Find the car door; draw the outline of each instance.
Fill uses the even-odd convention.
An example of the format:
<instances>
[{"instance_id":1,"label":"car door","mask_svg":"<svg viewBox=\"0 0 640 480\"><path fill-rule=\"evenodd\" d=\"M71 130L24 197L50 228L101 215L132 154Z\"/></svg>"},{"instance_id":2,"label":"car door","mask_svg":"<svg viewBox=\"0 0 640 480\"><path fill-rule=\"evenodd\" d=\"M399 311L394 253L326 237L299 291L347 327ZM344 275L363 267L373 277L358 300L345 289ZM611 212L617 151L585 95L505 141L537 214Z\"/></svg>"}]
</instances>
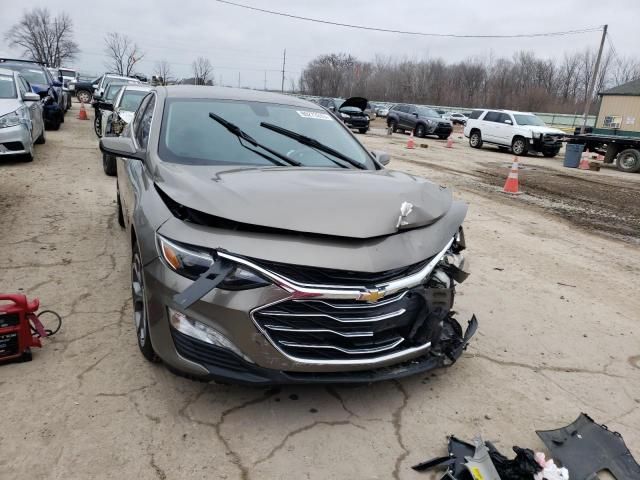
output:
<instances>
[{"instance_id":1,"label":"car door","mask_svg":"<svg viewBox=\"0 0 640 480\"><path fill-rule=\"evenodd\" d=\"M118 189L122 208L126 226L129 228L131 223L131 215L135 206L135 192L137 189L133 183L139 180L145 164L139 160L123 158L117 158ZM155 105L155 94L150 92L142 101L135 118L130 127L129 135L133 140L137 148L146 150L148 142L152 118Z\"/></svg>"},{"instance_id":2,"label":"car door","mask_svg":"<svg viewBox=\"0 0 640 480\"><path fill-rule=\"evenodd\" d=\"M417 123L418 116L418 112L416 107L412 105L407 106L407 111L405 114L405 124L407 129L413 130Z\"/></svg>"},{"instance_id":3,"label":"car door","mask_svg":"<svg viewBox=\"0 0 640 480\"><path fill-rule=\"evenodd\" d=\"M480 126L482 138L484 141L491 142L495 143L499 141L497 125L501 114L501 112L493 111L487 111L481 121L481 126Z\"/></svg>"},{"instance_id":4,"label":"car door","mask_svg":"<svg viewBox=\"0 0 640 480\"><path fill-rule=\"evenodd\" d=\"M41 135L43 126L42 113L42 108L40 102L25 102L22 100L23 96L26 92L31 92L31 88L21 75L16 75L18 89L18 93L20 97L20 101L24 104L28 111L30 124L29 127L33 143Z\"/></svg>"},{"instance_id":5,"label":"car door","mask_svg":"<svg viewBox=\"0 0 640 480\"><path fill-rule=\"evenodd\" d=\"M398 126L401 128L408 128L407 122L408 106L404 105L399 105L401 106L396 107L398 112Z\"/></svg>"},{"instance_id":6,"label":"car door","mask_svg":"<svg viewBox=\"0 0 640 480\"><path fill-rule=\"evenodd\" d=\"M513 124L513 119L510 114L504 113L500 113L499 117L497 120L495 127L496 142L505 145L510 145L512 140Z\"/></svg>"}]
</instances>

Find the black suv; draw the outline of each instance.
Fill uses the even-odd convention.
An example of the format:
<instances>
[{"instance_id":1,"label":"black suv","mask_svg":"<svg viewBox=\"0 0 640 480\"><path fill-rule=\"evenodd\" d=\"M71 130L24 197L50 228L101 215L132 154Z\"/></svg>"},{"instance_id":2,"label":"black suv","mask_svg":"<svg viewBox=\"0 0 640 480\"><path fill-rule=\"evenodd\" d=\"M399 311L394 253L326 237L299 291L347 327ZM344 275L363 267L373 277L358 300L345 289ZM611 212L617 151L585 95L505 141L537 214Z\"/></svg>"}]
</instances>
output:
<instances>
[{"instance_id":1,"label":"black suv","mask_svg":"<svg viewBox=\"0 0 640 480\"><path fill-rule=\"evenodd\" d=\"M399 104L390 109L387 118L387 125L393 129L393 132L409 130L414 132L416 136L421 137L428 135L434 135L441 139L446 139L451 133L453 129L451 122L442 118L436 111L430 108L421 106Z\"/></svg>"},{"instance_id":2,"label":"black suv","mask_svg":"<svg viewBox=\"0 0 640 480\"><path fill-rule=\"evenodd\" d=\"M330 111L346 124L345 125L351 129L357 130L361 133L366 133L369 129L370 120L368 116L365 112L368 102L367 98L357 97L351 97L347 100L330 98L322 98L318 100L319 104Z\"/></svg>"}]
</instances>

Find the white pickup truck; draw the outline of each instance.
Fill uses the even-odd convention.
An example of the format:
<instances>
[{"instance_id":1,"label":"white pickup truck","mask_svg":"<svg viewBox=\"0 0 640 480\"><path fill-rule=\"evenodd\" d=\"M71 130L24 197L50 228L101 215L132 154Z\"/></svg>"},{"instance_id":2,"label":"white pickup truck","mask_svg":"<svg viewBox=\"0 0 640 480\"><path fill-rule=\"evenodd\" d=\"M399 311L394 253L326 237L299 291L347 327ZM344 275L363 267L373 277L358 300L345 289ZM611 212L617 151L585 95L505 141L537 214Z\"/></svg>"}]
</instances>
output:
<instances>
[{"instance_id":1,"label":"white pickup truck","mask_svg":"<svg viewBox=\"0 0 640 480\"><path fill-rule=\"evenodd\" d=\"M506 110L487 110L474 110L467 121L464 130L465 137L469 138L469 145L474 148L481 148L484 143L493 144L502 149L510 149L516 155L524 156L530 151L540 152L546 157L553 157L557 155L562 146L562 140L566 134L561 130L546 126L543 121L531 113Z\"/></svg>"}]
</instances>

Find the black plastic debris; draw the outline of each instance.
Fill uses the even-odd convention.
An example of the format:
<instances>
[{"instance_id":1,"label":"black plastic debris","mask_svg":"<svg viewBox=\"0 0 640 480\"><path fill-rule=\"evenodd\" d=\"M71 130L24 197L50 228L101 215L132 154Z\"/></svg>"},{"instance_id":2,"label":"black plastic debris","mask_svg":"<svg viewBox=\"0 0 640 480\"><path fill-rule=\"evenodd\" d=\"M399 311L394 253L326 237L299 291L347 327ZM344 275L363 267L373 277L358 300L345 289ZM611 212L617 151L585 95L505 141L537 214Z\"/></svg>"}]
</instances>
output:
<instances>
[{"instance_id":1,"label":"black plastic debris","mask_svg":"<svg viewBox=\"0 0 640 480\"><path fill-rule=\"evenodd\" d=\"M617 432L612 432L604 425L597 424L587 415L582 413L577 420L567 426L556 430L538 431L536 433L548 448L554 458L559 460L569 470L571 480L591 480L597 478L597 473L607 469L617 480L640 480L640 466L632 456L621 435Z\"/></svg>"},{"instance_id":2,"label":"black plastic debris","mask_svg":"<svg viewBox=\"0 0 640 480\"><path fill-rule=\"evenodd\" d=\"M517 456L513 459L509 459L498 451L494 445L490 442L486 442L489 449L490 456L500 476L501 480L513 480L532 479L533 475L541 471L542 468L535 459L535 454L532 450L516 446L512 447Z\"/></svg>"},{"instance_id":3,"label":"black plastic debris","mask_svg":"<svg viewBox=\"0 0 640 480\"><path fill-rule=\"evenodd\" d=\"M437 468L440 469L445 469L444 475L456 480L474 480L468 471L465 466L466 461L464 456L473 456L475 451L475 446L471 444L458 439L453 435L448 437L448 450L449 456L445 457L440 457L429 460L411 467L417 471L424 471Z\"/></svg>"}]
</instances>

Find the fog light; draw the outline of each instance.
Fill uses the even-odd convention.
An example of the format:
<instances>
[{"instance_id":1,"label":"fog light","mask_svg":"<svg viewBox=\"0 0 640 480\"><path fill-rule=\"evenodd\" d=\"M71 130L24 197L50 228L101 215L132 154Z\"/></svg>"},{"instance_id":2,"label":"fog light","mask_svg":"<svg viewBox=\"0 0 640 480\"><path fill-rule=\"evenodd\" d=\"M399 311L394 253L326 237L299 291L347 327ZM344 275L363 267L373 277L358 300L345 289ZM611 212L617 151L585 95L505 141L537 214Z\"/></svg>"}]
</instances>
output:
<instances>
[{"instance_id":1,"label":"fog light","mask_svg":"<svg viewBox=\"0 0 640 480\"><path fill-rule=\"evenodd\" d=\"M212 345L230 350L248 362L254 363L244 354L228 339L218 331L202 323L188 317L182 313L168 308L170 324L173 328L186 335Z\"/></svg>"}]
</instances>

